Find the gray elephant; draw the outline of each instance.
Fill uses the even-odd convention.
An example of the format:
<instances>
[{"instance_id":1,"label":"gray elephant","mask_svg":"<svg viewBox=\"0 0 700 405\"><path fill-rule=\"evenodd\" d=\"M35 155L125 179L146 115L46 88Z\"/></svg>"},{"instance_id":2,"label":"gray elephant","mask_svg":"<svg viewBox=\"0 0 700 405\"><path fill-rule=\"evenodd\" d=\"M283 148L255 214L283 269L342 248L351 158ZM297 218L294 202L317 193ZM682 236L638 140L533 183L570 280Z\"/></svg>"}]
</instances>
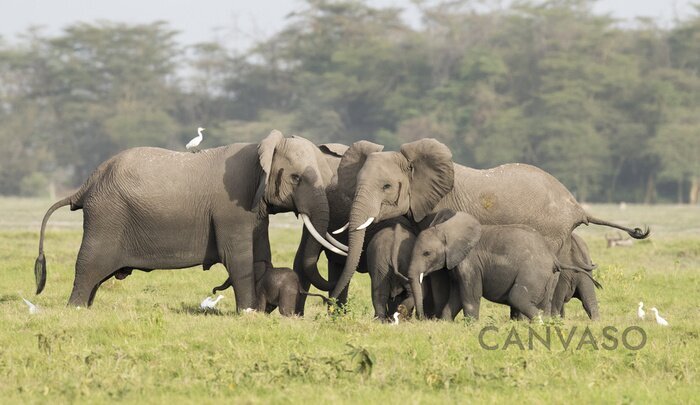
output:
<instances>
[{"instance_id":1,"label":"gray elephant","mask_svg":"<svg viewBox=\"0 0 700 405\"><path fill-rule=\"evenodd\" d=\"M44 289L46 278L46 264L43 249L45 227L51 213L60 207L70 205L72 210L82 209L84 213L84 234L77 260L75 278L69 304L80 306L90 306L100 285L110 277L125 278L133 270L176 269L202 265L206 270L216 263L223 263L232 281L238 309L255 308L255 272L264 271L264 263L271 260L267 225L269 213L292 211L300 215L311 234L330 248L336 248L321 236L327 233L328 219L328 205L325 190L333 175L321 150L309 141L298 137L286 138L276 130L258 144L235 144L194 153L185 153L146 147L126 150L100 165L76 193L54 204L46 213L42 222L38 256L35 267L38 294ZM263 264L263 269L253 272L254 262Z\"/></svg>"},{"instance_id":2,"label":"gray elephant","mask_svg":"<svg viewBox=\"0 0 700 405\"><path fill-rule=\"evenodd\" d=\"M395 312L397 307L402 304L410 310L414 306L412 296L405 294L404 281L405 276L396 274L403 271L404 275L408 271L410 256L416 236L416 232L409 221L404 218L400 217L394 220L382 221L384 227L375 233L368 244L366 252L367 267L371 282L372 301L376 318L383 321L390 321L389 317Z\"/></svg>"},{"instance_id":3,"label":"gray elephant","mask_svg":"<svg viewBox=\"0 0 700 405\"><path fill-rule=\"evenodd\" d=\"M419 234L414 244L408 275L414 295L418 317L423 318L421 285L424 276L441 269L451 269L460 294L451 294L451 310L453 318L461 309L468 316L478 319L481 297L497 303L508 305L532 320L541 311L546 315L550 314L552 297L559 275L559 265L542 237L532 228L521 225L482 225L472 216L466 213L443 210L438 213L428 228Z\"/></svg>"},{"instance_id":4,"label":"gray elephant","mask_svg":"<svg viewBox=\"0 0 700 405\"><path fill-rule=\"evenodd\" d=\"M647 238L650 230L634 229L592 217L576 201L570 192L554 177L538 168L524 164L508 164L485 170L477 170L454 163L448 147L433 139L424 139L401 145L400 152L373 152L367 155L352 184L355 191L347 225L340 229L349 229L348 257L342 273L331 295L336 298L345 290L358 265L365 240L365 229L373 223L407 214L414 222L421 222L430 214L446 208L471 214L482 224L491 225L522 224L532 227L542 235L550 251L559 257L561 262L570 266L582 268L582 263L570 263L571 233L578 225L591 223L618 228L638 239Z\"/></svg>"},{"instance_id":5,"label":"gray elephant","mask_svg":"<svg viewBox=\"0 0 700 405\"><path fill-rule=\"evenodd\" d=\"M552 304L552 315L557 314L564 318L564 304L570 301L572 297L580 300L584 309L591 320L599 320L600 316L598 302L595 289L603 286L593 278L591 272L596 266L588 258L588 248L584 240L578 235L574 233L572 236L572 242L576 247L571 249L571 255L582 254L585 258L581 257L576 260L580 261L584 261L586 265L584 271L573 269L562 269L560 277L553 295Z\"/></svg>"},{"instance_id":6,"label":"gray elephant","mask_svg":"<svg viewBox=\"0 0 700 405\"><path fill-rule=\"evenodd\" d=\"M382 150L383 146L366 141L358 141L348 148L338 144L330 144L324 147L341 157L328 165L337 167L336 173L331 184L327 189L330 217L329 229L335 229L342 226L349 214L355 192L355 180L366 159L369 154ZM301 241L295 257L294 268L300 278L303 288L308 290L311 284L323 291L331 291L337 282L345 265L345 256L325 248L313 238L308 237L308 231L304 230ZM328 262L328 280L324 279L318 271L318 261L322 250L325 254ZM331 235L326 235L337 248L347 251L347 233L342 233L334 240ZM383 229L385 225L381 224L376 224L369 227L366 231L367 238L362 252L366 252L368 243L376 233ZM357 272L368 273L367 254L360 254ZM347 287L337 296L337 303L343 305L347 300ZM303 313L305 300L302 295L297 307L298 312Z\"/></svg>"}]
</instances>

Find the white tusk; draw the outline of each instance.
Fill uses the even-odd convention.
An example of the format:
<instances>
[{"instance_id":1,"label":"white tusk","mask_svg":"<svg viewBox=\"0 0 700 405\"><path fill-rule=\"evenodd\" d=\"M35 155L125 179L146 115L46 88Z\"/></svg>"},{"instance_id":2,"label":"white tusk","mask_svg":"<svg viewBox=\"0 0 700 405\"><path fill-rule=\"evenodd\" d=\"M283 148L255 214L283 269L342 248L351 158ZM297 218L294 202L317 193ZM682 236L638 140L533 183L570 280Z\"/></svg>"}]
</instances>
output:
<instances>
[{"instance_id":1,"label":"white tusk","mask_svg":"<svg viewBox=\"0 0 700 405\"><path fill-rule=\"evenodd\" d=\"M314 227L309 218L308 215L302 213L300 215L306 227L314 238L323 246L329 250L335 253L343 256L347 256L347 253L342 251L330 243L321 236Z\"/></svg>"},{"instance_id":2,"label":"white tusk","mask_svg":"<svg viewBox=\"0 0 700 405\"><path fill-rule=\"evenodd\" d=\"M424 277L424 273L420 273L419 280L419 282L421 285Z\"/></svg>"},{"instance_id":3,"label":"white tusk","mask_svg":"<svg viewBox=\"0 0 700 405\"><path fill-rule=\"evenodd\" d=\"M349 250L348 246L347 246L342 243L338 241L334 238L328 233L326 233L326 239L332 244L342 250L346 252Z\"/></svg>"},{"instance_id":4,"label":"white tusk","mask_svg":"<svg viewBox=\"0 0 700 405\"><path fill-rule=\"evenodd\" d=\"M355 229L357 230L361 230L366 228L373 222L375 218L374 217L370 217L368 220L357 228Z\"/></svg>"},{"instance_id":5,"label":"white tusk","mask_svg":"<svg viewBox=\"0 0 700 405\"><path fill-rule=\"evenodd\" d=\"M345 231L349 226L349 222L342 227L332 232L333 235L339 234Z\"/></svg>"}]
</instances>

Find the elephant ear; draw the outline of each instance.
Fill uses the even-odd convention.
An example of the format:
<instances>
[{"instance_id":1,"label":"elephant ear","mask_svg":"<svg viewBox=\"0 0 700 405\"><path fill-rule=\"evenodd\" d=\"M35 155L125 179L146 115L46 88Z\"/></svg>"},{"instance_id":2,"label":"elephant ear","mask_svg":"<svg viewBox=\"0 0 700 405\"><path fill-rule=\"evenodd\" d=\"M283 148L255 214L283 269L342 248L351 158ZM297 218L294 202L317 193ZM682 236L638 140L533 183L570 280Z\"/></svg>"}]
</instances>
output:
<instances>
[{"instance_id":1,"label":"elephant ear","mask_svg":"<svg viewBox=\"0 0 700 405\"><path fill-rule=\"evenodd\" d=\"M456 215L456 212L450 209L443 209L434 214L434 215L431 222L429 226L434 227L445 222L450 219Z\"/></svg>"},{"instance_id":2,"label":"elephant ear","mask_svg":"<svg viewBox=\"0 0 700 405\"><path fill-rule=\"evenodd\" d=\"M454 214L452 218L435 226L438 232L442 234L445 248L445 265L447 269L452 269L458 266L466 257L469 252L474 248L481 238L481 224L472 216L466 213L460 212Z\"/></svg>"},{"instance_id":3,"label":"elephant ear","mask_svg":"<svg viewBox=\"0 0 700 405\"><path fill-rule=\"evenodd\" d=\"M337 157L342 157L346 152L349 148L348 146L343 144L337 143L328 143L326 144L322 144L318 145L319 149L325 154L330 155Z\"/></svg>"},{"instance_id":4,"label":"elephant ear","mask_svg":"<svg viewBox=\"0 0 700 405\"><path fill-rule=\"evenodd\" d=\"M262 171L251 206L256 206L260 201L264 195L269 179L272 162L276 146L284 139L284 135L278 130L272 130L268 136L259 143L257 149L259 161Z\"/></svg>"},{"instance_id":5,"label":"elephant ear","mask_svg":"<svg viewBox=\"0 0 700 405\"><path fill-rule=\"evenodd\" d=\"M447 146L434 139L423 139L402 145L401 152L408 161L411 169L410 206L411 215L416 222L420 222L424 217L430 213L441 199L454 188L454 166L451 152Z\"/></svg>"},{"instance_id":6,"label":"elephant ear","mask_svg":"<svg viewBox=\"0 0 700 405\"><path fill-rule=\"evenodd\" d=\"M343 191L350 198L354 197L357 178L358 173L364 164L367 158L371 153L383 151L383 145L376 144L365 140L353 143L345 152L342 157L338 167L338 183L339 189Z\"/></svg>"}]
</instances>

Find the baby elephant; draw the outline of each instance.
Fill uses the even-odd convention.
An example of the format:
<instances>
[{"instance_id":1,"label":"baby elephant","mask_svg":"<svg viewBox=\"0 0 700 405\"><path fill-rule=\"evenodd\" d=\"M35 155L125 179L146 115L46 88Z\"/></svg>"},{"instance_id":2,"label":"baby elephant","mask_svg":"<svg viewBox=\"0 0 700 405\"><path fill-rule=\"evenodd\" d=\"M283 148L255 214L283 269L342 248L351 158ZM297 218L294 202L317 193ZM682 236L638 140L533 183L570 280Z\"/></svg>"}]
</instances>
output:
<instances>
[{"instance_id":1,"label":"baby elephant","mask_svg":"<svg viewBox=\"0 0 700 405\"><path fill-rule=\"evenodd\" d=\"M451 312L456 315L461 308L465 315L478 319L480 302L482 297L494 302L511 306L512 311L522 314L531 320L537 316L540 309L548 316L551 311L551 300L559 275L559 265L542 237L532 228L522 225L482 225L472 216L466 213L443 210L438 213L428 228L419 234L414 246L408 274L415 300L418 317L423 318L421 281L425 275L444 268L451 270L458 285L459 299L450 299L450 304L462 307Z\"/></svg>"},{"instance_id":2,"label":"baby elephant","mask_svg":"<svg viewBox=\"0 0 700 405\"><path fill-rule=\"evenodd\" d=\"M596 288L602 288L601 284L592 277L591 273L597 266L591 262L586 243L582 238L574 233L572 233L572 241L576 246L571 249L571 255L579 254L578 258L572 257L571 261L581 263L584 267L583 271L579 270L562 267L560 277L552 298L552 315L560 315L563 319L564 315L564 304L570 301L571 298L576 298L580 300L584 309L591 320L595 321L600 319L599 307L596 295Z\"/></svg>"},{"instance_id":3,"label":"baby elephant","mask_svg":"<svg viewBox=\"0 0 700 405\"><path fill-rule=\"evenodd\" d=\"M302 292L297 275L292 269L284 267L273 267L269 263L262 277L256 283L257 305L257 311L270 313L279 307L279 311L281 315L286 316L300 315L295 310L297 300ZM232 285L229 278L221 285L213 288L212 294L216 294L217 291L224 290Z\"/></svg>"}]
</instances>

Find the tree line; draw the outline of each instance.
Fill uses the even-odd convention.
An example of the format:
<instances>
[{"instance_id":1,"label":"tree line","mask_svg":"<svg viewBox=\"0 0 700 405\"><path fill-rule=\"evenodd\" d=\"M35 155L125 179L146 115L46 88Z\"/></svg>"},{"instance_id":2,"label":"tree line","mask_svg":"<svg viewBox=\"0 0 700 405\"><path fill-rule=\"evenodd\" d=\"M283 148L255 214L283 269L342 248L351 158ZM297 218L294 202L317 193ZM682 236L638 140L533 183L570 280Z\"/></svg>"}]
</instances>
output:
<instances>
[{"instance_id":1,"label":"tree line","mask_svg":"<svg viewBox=\"0 0 700 405\"><path fill-rule=\"evenodd\" d=\"M206 127L204 147L259 140L273 128L321 142L351 143L364 138L393 149L404 143L428 136L449 145L457 162L480 169L512 161L534 164L557 176L581 201L697 203L700 191L700 12L664 28L649 18L625 25L608 16L593 13L591 0L520 1L506 8L475 6L469 0L440 3L415 2L422 16L419 28L403 22L400 8L375 8L364 1L307 0L274 36L260 40L243 52L216 41L183 47L177 40L177 32L164 22L128 25L111 22L77 23L52 36L36 28L26 31L18 41L0 40L0 195L44 195L51 186L65 189L78 186L100 162L128 147L150 145L182 150L199 125Z\"/></svg>"}]
</instances>

